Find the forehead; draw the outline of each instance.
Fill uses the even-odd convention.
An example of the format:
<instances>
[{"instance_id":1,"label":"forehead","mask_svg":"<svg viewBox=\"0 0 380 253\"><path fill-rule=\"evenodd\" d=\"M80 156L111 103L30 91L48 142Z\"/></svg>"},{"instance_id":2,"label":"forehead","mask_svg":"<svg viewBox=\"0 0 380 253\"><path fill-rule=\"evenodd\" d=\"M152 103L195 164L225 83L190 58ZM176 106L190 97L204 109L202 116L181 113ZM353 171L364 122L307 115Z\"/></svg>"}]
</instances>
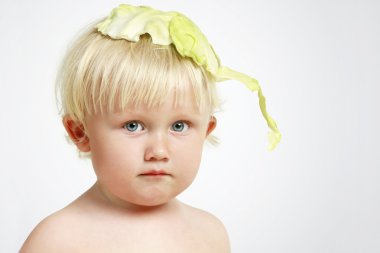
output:
<instances>
[{"instance_id":1,"label":"forehead","mask_svg":"<svg viewBox=\"0 0 380 253\"><path fill-rule=\"evenodd\" d=\"M191 90L191 88L189 88L181 93L177 93L173 91L166 95L165 99L156 104L139 102L140 103L128 103L125 108L116 110L116 112L121 113L134 113L139 114L150 113L150 112L154 113L177 114L190 114L194 115L209 114L208 110L204 106L200 106L196 99L194 94Z\"/></svg>"},{"instance_id":2,"label":"forehead","mask_svg":"<svg viewBox=\"0 0 380 253\"><path fill-rule=\"evenodd\" d=\"M169 108L179 110L191 110L195 112L199 112L207 107L208 109L209 100L206 92L203 91L202 87L196 87L200 84L195 84L188 80L183 80L181 84L168 82L162 83L157 83L150 85L147 82L141 83L140 87L136 86L132 87L127 87L127 92L119 91L113 97L109 96L106 103L102 105L107 104L109 109L104 111L113 112L121 112L131 110L154 110L158 108Z\"/></svg>"}]
</instances>

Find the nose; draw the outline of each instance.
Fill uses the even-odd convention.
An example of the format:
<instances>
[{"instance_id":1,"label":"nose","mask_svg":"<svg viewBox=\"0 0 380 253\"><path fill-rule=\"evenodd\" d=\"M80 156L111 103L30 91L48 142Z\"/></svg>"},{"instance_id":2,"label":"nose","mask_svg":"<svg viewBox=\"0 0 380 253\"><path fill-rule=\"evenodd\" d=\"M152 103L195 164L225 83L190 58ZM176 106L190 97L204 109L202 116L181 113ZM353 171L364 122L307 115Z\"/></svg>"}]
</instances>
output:
<instances>
[{"instance_id":1,"label":"nose","mask_svg":"<svg viewBox=\"0 0 380 253\"><path fill-rule=\"evenodd\" d=\"M144 158L147 161L167 161L169 160L168 141L166 137L162 134L156 134L152 135L149 141L145 151Z\"/></svg>"}]
</instances>

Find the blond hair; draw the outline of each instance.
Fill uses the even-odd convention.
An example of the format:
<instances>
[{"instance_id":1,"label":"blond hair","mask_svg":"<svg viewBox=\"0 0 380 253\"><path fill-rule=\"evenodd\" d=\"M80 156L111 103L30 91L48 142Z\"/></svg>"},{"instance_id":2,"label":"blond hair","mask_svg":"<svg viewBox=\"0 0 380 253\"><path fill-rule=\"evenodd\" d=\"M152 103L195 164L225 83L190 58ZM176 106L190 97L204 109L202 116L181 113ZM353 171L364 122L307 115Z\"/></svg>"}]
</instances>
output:
<instances>
[{"instance_id":1,"label":"blond hair","mask_svg":"<svg viewBox=\"0 0 380 253\"><path fill-rule=\"evenodd\" d=\"M143 35L138 42L132 42L122 39L116 40L99 33L95 28L91 28L75 40L65 57L60 69L57 79L57 87L58 100L61 104L61 113L68 116L85 125L85 116L98 113L110 112L119 110L123 111L129 106L133 105L137 106L142 104L152 107L158 106L166 100L168 95L174 93L176 105L180 105L185 92L189 92L189 85L199 109L206 107L212 114L218 106L218 99L216 93L215 82L213 78L206 70L199 66L190 59L180 56L173 45L164 46L153 44L150 35Z\"/></svg>"}]
</instances>

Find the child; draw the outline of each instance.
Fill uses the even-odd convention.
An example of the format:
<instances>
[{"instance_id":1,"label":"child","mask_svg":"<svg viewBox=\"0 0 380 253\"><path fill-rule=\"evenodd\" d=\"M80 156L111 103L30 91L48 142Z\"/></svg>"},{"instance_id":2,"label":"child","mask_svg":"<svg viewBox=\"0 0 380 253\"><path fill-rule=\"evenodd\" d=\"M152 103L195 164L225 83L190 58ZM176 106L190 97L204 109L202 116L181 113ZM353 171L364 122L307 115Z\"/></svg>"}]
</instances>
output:
<instances>
[{"instance_id":1,"label":"child","mask_svg":"<svg viewBox=\"0 0 380 253\"><path fill-rule=\"evenodd\" d=\"M216 120L213 114L218 105L215 82L228 79L236 79L246 84L251 90L258 91L261 109L272 131L270 137L272 150L281 138L275 123L266 112L264 99L260 87L254 79L220 65L219 60L205 37L189 19L177 12L163 12L146 7L120 5L107 18L85 33L73 45L66 57L60 73L59 88L63 110L63 124L69 136L80 152L89 154L97 177L96 183L86 192L68 206L43 220L33 231L21 249L20 253L69 252L216 252L229 252L228 236L221 222L210 214L182 203L174 198L192 183L199 167L204 141L209 138L216 125Z\"/></svg>"}]
</instances>

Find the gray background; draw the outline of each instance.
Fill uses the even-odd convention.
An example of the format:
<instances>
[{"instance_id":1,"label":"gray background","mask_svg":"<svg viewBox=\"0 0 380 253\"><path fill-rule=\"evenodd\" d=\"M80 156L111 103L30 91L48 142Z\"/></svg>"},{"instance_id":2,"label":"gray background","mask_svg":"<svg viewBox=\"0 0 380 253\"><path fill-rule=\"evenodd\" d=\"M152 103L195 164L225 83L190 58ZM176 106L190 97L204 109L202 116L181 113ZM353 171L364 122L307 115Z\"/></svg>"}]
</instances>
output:
<instances>
[{"instance_id":1,"label":"gray background","mask_svg":"<svg viewBox=\"0 0 380 253\"><path fill-rule=\"evenodd\" d=\"M278 149L273 152L266 152L266 127L258 108L256 94L252 94L239 83L231 81L219 84L220 94L224 101L223 111L217 114L219 124L216 132L222 143L217 147L206 146L201 170L195 183L179 198L189 204L212 212L224 222L230 235L233 252L287 253L328 252L380 252L380 172L379 135L380 10L380 1L270 1L151 1L128 1L132 4L150 5L160 9L181 11L194 20L206 34L224 64L250 74L259 80L267 97L268 110L277 121L284 137ZM16 252L32 229L41 219L71 202L91 185L95 179L89 161L78 159L74 146L67 144L54 101L54 80L58 65L68 43L80 28L92 21L107 14L119 1L84 0L80 1L5 1L0 2L0 22L1 26L0 55L1 86L0 97L0 162L0 252Z\"/></svg>"}]
</instances>

